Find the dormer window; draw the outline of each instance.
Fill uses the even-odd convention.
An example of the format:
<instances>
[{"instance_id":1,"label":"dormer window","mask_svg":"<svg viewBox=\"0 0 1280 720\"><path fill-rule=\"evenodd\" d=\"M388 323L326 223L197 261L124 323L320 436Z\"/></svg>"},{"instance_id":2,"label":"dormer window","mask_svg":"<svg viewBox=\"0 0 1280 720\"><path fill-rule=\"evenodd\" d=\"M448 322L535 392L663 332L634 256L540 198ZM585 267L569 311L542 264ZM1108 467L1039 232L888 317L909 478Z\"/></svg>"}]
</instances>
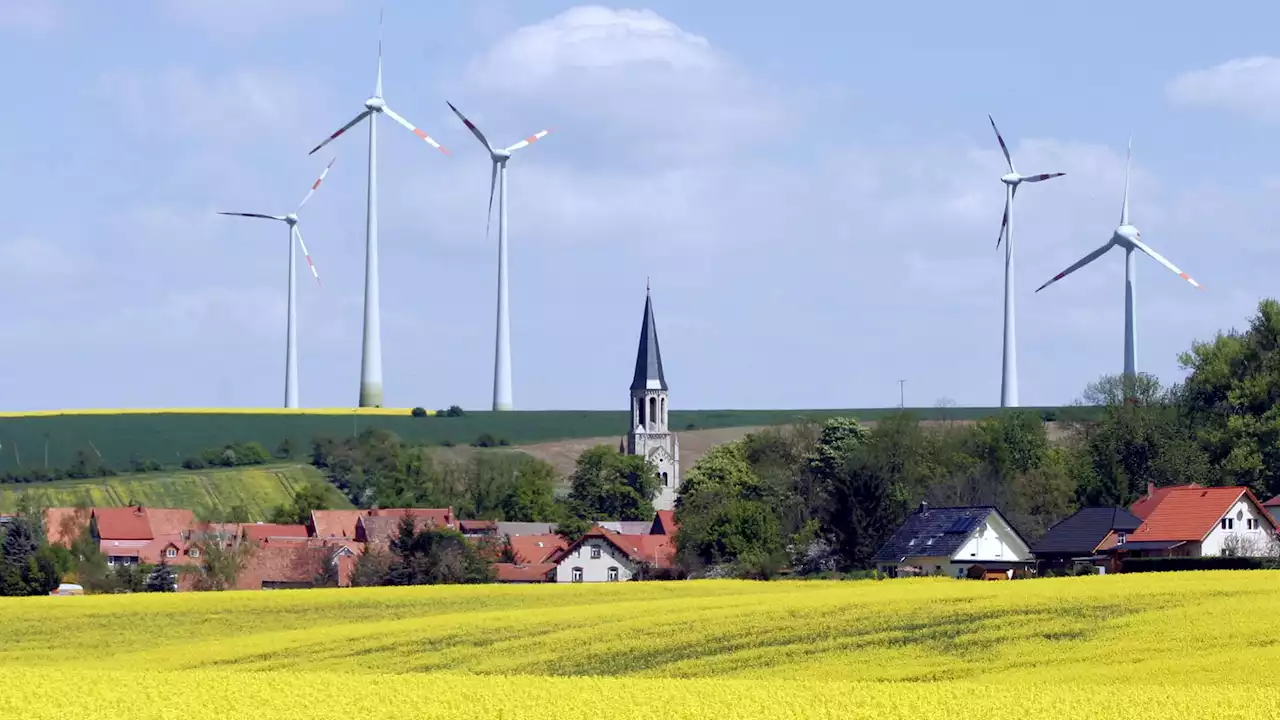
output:
<instances>
[{"instance_id":1,"label":"dormer window","mask_svg":"<svg viewBox=\"0 0 1280 720\"><path fill-rule=\"evenodd\" d=\"M200 557L200 550L197 548L191 548L189 551L189 557L196 558Z\"/></svg>"},{"instance_id":2,"label":"dormer window","mask_svg":"<svg viewBox=\"0 0 1280 720\"><path fill-rule=\"evenodd\" d=\"M1117 544L1125 544L1127 540L1127 533L1122 531L1117 532Z\"/></svg>"},{"instance_id":3,"label":"dormer window","mask_svg":"<svg viewBox=\"0 0 1280 720\"><path fill-rule=\"evenodd\" d=\"M173 546L166 548L165 555L168 558L175 558L177 555L177 551Z\"/></svg>"}]
</instances>

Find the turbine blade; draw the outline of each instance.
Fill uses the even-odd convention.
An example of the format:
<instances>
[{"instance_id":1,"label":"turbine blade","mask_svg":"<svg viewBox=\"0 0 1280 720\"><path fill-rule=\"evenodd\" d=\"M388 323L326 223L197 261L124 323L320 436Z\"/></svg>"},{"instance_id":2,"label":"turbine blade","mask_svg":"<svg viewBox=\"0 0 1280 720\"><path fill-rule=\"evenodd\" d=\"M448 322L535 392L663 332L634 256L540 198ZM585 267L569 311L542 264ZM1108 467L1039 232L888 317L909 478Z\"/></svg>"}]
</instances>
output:
<instances>
[{"instance_id":1,"label":"turbine blade","mask_svg":"<svg viewBox=\"0 0 1280 720\"><path fill-rule=\"evenodd\" d=\"M293 233L299 244L313 275L322 288L323 287L314 264L308 252L299 227L295 224L292 228Z\"/></svg>"},{"instance_id":2,"label":"turbine blade","mask_svg":"<svg viewBox=\"0 0 1280 720\"><path fill-rule=\"evenodd\" d=\"M1063 176L1065 173L1058 172L1060 173L1037 174L1037 175L1028 176L1021 178L1025 182L1038 182Z\"/></svg>"},{"instance_id":3,"label":"turbine blade","mask_svg":"<svg viewBox=\"0 0 1280 720\"><path fill-rule=\"evenodd\" d=\"M236 216L256 218L267 219L282 221L286 219L284 216L277 216L253 213L248 213L226 212L218 211L217 214L232 216Z\"/></svg>"},{"instance_id":4,"label":"turbine blade","mask_svg":"<svg viewBox=\"0 0 1280 720\"><path fill-rule=\"evenodd\" d=\"M1188 282L1193 286L1200 289L1204 289L1202 285L1197 282L1187 274L1183 272L1169 261L1151 248L1145 244L1138 240L1132 240L1133 244L1140 250Z\"/></svg>"},{"instance_id":5,"label":"turbine blade","mask_svg":"<svg viewBox=\"0 0 1280 720\"><path fill-rule=\"evenodd\" d=\"M383 36L383 21L385 8L380 6L379 25L378 58L376 84L375 86L374 97L381 98L383 90L382 83L382 77L383 73L382 64Z\"/></svg>"},{"instance_id":6,"label":"turbine blade","mask_svg":"<svg viewBox=\"0 0 1280 720\"><path fill-rule=\"evenodd\" d=\"M317 146L311 150L309 154L313 154L333 140L370 115L371 110L366 109L345 125Z\"/></svg>"},{"instance_id":7,"label":"turbine blade","mask_svg":"<svg viewBox=\"0 0 1280 720\"><path fill-rule=\"evenodd\" d=\"M488 149L492 152L493 148L481 131L453 105L447 101L449 107L480 142Z\"/></svg>"},{"instance_id":8,"label":"turbine blade","mask_svg":"<svg viewBox=\"0 0 1280 720\"><path fill-rule=\"evenodd\" d=\"M512 152L521 149L546 136L550 131L550 129L546 129L535 134L505 149L508 152Z\"/></svg>"},{"instance_id":9,"label":"turbine blade","mask_svg":"<svg viewBox=\"0 0 1280 720\"><path fill-rule=\"evenodd\" d=\"M498 170L498 164L495 160L492 164L491 179L491 185L489 198L489 202L486 220L486 240L489 235L492 212L492 208Z\"/></svg>"},{"instance_id":10,"label":"turbine blade","mask_svg":"<svg viewBox=\"0 0 1280 720\"><path fill-rule=\"evenodd\" d=\"M336 157L330 160L330 161L296 209L295 214L303 208L321 184L332 166L336 160Z\"/></svg>"},{"instance_id":11,"label":"turbine blade","mask_svg":"<svg viewBox=\"0 0 1280 720\"><path fill-rule=\"evenodd\" d=\"M1128 201L1130 177L1130 168L1132 152L1132 139L1130 135L1128 143L1128 148L1126 160L1126 171L1122 211L1120 225L1129 225L1129 205Z\"/></svg>"},{"instance_id":12,"label":"turbine blade","mask_svg":"<svg viewBox=\"0 0 1280 720\"><path fill-rule=\"evenodd\" d=\"M1008 150L1006 144L997 128L991 115L989 115L989 119L994 130L1007 163L1009 168L1010 172L1016 172Z\"/></svg>"},{"instance_id":13,"label":"turbine blade","mask_svg":"<svg viewBox=\"0 0 1280 720\"><path fill-rule=\"evenodd\" d=\"M383 111L387 116L408 129L428 144L446 154L449 154L447 150L431 137L398 114L393 111L388 107L384 106Z\"/></svg>"},{"instance_id":14,"label":"turbine blade","mask_svg":"<svg viewBox=\"0 0 1280 720\"><path fill-rule=\"evenodd\" d=\"M1110 241L1093 251L1036 289L1036 293L1084 266L1088 264L1102 255L1112 247L1112 243Z\"/></svg>"}]
</instances>

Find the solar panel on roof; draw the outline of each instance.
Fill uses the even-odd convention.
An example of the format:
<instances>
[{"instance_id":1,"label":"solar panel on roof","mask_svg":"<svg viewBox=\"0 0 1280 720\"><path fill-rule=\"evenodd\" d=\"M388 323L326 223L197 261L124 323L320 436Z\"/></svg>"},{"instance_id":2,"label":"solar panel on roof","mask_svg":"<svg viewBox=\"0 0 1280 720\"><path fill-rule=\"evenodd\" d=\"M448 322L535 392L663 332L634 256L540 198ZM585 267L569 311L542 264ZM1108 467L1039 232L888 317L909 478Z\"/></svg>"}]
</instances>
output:
<instances>
[{"instance_id":1,"label":"solar panel on roof","mask_svg":"<svg viewBox=\"0 0 1280 720\"><path fill-rule=\"evenodd\" d=\"M948 533L968 533L980 522L980 518L972 517L960 517L955 520L947 530Z\"/></svg>"}]
</instances>

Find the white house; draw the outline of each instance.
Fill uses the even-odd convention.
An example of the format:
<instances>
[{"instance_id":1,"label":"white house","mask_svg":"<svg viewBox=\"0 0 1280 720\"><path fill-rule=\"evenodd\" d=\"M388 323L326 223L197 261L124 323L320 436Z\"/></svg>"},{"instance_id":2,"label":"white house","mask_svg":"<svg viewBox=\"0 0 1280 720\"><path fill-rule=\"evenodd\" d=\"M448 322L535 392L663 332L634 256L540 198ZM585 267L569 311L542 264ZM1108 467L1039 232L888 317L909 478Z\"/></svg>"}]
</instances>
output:
<instances>
[{"instance_id":1,"label":"white house","mask_svg":"<svg viewBox=\"0 0 1280 720\"><path fill-rule=\"evenodd\" d=\"M878 569L891 576L916 575L944 575L964 578L970 567L980 564L988 573L1001 572L1010 578L1015 569L1029 567L1034 561L1028 545L996 508L987 506L975 506L930 508L927 503L922 503L875 555L873 560Z\"/></svg>"},{"instance_id":2,"label":"white house","mask_svg":"<svg viewBox=\"0 0 1280 720\"><path fill-rule=\"evenodd\" d=\"M1153 556L1268 556L1276 553L1276 522L1250 490L1243 487L1202 487L1195 485L1157 488L1149 487L1147 494L1131 506L1131 512L1143 519L1143 524L1116 547L1116 551L1132 557Z\"/></svg>"},{"instance_id":3,"label":"white house","mask_svg":"<svg viewBox=\"0 0 1280 720\"><path fill-rule=\"evenodd\" d=\"M670 567L674 551L670 535L650 534L619 534L597 525L576 542L556 554L553 560L556 565L555 582L619 582L633 579L644 568L662 569Z\"/></svg>"}]
</instances>

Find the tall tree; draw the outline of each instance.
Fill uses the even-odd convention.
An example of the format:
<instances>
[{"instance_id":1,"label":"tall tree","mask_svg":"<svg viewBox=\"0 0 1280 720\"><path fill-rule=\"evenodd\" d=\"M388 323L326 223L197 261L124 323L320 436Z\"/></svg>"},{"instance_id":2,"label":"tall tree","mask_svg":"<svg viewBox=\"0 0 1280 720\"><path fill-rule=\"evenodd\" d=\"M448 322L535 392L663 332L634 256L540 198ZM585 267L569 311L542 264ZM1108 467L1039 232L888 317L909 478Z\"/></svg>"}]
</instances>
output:
<instances>
[{"instance_id":1,"label":"tall tree","mask_svg":"<svg viewBox=\"0 0 1280 720\"><path fill-rule=\"evenodd\" d=\"M590 519L645 520L653 516L652 502L659 489L659 481L653 468L644 457L625 455L606 445L598 445L580 454L571 480L570 501L579 516Z\"/></svg>"},{"instance_id":2,"label":"tall tree","mask_svg":"<svg viewBox=\"0 0 1280 720\"><path fill-rule=\"evenodd\" d=\"M433 527L417 528L413 519L407 516L400 521L397 537L392 540L390 550L393 559L383 584L390 585L451 584L490 582L494 575L489 562L457 531Z\"/></svg>"}]
</instances>

